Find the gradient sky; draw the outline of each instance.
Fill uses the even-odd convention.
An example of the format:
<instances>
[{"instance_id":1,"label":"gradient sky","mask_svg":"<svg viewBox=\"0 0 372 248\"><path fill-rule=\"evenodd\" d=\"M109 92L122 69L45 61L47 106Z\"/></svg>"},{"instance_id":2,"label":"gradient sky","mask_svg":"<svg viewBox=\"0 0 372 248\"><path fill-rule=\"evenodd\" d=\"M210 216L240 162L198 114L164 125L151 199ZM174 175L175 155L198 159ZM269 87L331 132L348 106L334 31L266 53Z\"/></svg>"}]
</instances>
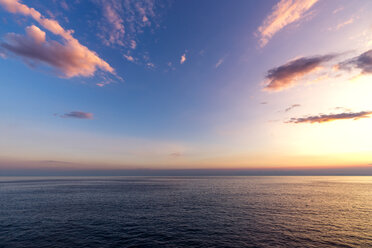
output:
<instances>
[{"instance_id":1,"label":"gradient sky","mask_svg":"<svg viewBox=\"0 0 372 248\"><path fill-rule=\"evenodd\" d=\"M139 169L276 168L367 166L372 164L372 26L372 1L341 0L219 1L201 1L61 0L48 1L36 0L0 0L0 169L16 168L21 169L43 168L74 169Z\"/></svg>"}]
</instances>

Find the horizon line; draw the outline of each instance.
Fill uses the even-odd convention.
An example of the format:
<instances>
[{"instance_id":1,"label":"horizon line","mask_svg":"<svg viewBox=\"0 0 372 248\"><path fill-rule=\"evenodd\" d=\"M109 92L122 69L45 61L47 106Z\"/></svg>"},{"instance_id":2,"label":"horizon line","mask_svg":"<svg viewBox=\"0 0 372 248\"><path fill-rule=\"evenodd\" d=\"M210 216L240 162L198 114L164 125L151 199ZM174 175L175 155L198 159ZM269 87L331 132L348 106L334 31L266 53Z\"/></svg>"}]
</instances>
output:
<instances>
[{"instance_id":1,"label":"horizon line","mask_svg":"<svg viewBox=\"0 0 372 248\"><path fill-rule=\"evenodd\" d=\"M313 168L306 167L304 168L260 168L262 169L254 168L238 169L234 168L208 169L145 169L71 169L48 168L16 169L4 169L0 171L0 177L13 176L322 176L372 176L372 168L371 164L366 166L343 167Z\"/></svg>"}]
</instances>

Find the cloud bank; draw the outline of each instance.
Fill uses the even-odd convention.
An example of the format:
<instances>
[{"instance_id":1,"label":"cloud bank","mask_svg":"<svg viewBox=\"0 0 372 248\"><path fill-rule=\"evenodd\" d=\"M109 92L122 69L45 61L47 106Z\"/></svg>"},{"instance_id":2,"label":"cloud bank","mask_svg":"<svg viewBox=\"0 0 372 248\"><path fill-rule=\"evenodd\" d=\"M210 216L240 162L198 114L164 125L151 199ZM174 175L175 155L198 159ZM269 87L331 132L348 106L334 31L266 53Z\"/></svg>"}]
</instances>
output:
<instances>
[{"instance_id":1,"label":"cloud bank","mask_svg":"<svg viewBox=\"0 0 372 248\"><path fill-rule=\"evenodd\" d=\"M296 81L300 79L304 76L314 71L320 67L320 65L335 58L338 55L332 54L327 55L308 57L302 57L291 61L281 66L271 69L267 73L266 78L268 81L267 85L265 86L265 90L270 91L279 91L292 86L296 83Z\"/></svg>"},{"instance_id":2,"label":"cloud bank","mask_svg":"<svg viewBox=\"0 0 372 248\"><path fill-rule=\"evenodd\" d=\"M95 52L80 44L79 41L72 36L73 30L66 30L55 20L46 18L39 12L33 8L29 8L27 5L23 4L18 0L0 0L0 5L9 12L15 14L19 14L30 17L40 24L41 26L55 35L60 36L63 40L63 44L56 41L47 41L45 32L34 25L27 27L25 36L11 33L6 36L6 41L0 45L9 51L26 59L26 61L35 63L39 62L43 62L61 72L63 76L68 78L78 76L85 76L83 77L93 76L96 70L99 69L110 73L114 73L114 69L106 62L99 57Z\"/></svg>"},{"instance_id":3,"label":"cloud bank","mask_svg":"<svg viewBox=\"0 0 372 248\"><path fill-rule=\"evenodd\" d=\"M333 114L323 114L298 118L292 118L287 122L285 123L321 123L333 121L338 120L342 120L349 119L356 120L364 118L370 118L370 115L372 115L372 111L364 111L360 112L353 112L355 113L349 112L345 113Z\"/></svg>"},{"instance_id":4,"label":"cloud bank","mask_svg":"<svg viewBox=\"0 0 372 248\"><path fill-rule=\"evenodd\" d=\"M288 25L297 21L304 17L307 12L314 4L318 2L318 0L282 0L275 5L271 14L264 20L262 25L258 29L259 43L260 47L264 47L275 34Z\"/></svg>"}]
</instances>

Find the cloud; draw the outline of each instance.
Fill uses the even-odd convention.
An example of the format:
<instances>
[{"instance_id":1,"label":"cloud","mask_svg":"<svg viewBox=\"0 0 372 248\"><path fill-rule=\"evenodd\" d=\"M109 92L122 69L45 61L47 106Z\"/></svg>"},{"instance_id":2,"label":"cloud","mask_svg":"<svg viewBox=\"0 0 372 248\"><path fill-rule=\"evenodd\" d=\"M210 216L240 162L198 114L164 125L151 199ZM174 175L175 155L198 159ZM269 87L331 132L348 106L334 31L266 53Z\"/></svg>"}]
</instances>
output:
<instances>
[{"instance_id":1,"label":"cloud","mask_svg":"<svg viewBox=\"0 0 372 248\"><path fill-rule=\"evenodd\" d=\"M105 40L106 44L108 45L118 43L116 44L124 45L123 41L122 40L125 34L124 21L120 16L120 14L116 11L119 7L119 2L112 1L111 3L104 1L103 8L103 12L105 17L107 21L110 25L110 32L107 32L108 36Z\"/></svg>"},{"instance_id":2,"label":"cloud","mask_svg":"<svg viewBox=\"0 0 372 248\"><path fill-rule=\"evenodd\" d=\"M222 58L220 59L219 59L215 66L217 69L224 61L224 59Z\"/></svg>"},{"instance_id":3,"label":"cloud","mask_svg":"<svg viewBox=\"0 0 372 248\"><path fill-rule=\"evenodd\" d=\"M1 44L2 47L11 52L22 57L30 64L34 64L38 62L42 62L56 69L63 74L61 76L68 78L78 76L93 76L98 67L105 69L110 69L112 73L114 70L110 67L105 68L107 64L101 64L100 59L95 55L91 56L85 52L88 52L80 49L83 48L75 43L69 43L64 44L54 41L47 41L45 38L45 32L41 30L33 25L26 28L26 35L15 34L11 33L6 36L6 42Z\"/></svg>"},{"instance_id":4,"label":"cloud","mask_svg":"<svg viewBox=\"0 0 372 248\"><path fill-rule=\"evenodd\" d=\"M66 113L60 116L62 118L69 118L86 119L93 119L93 115L94 114L85 112L77 111L71 111L73 112Z\"/></svg>"},{"instance_id":5,"label":"cloud","mask_svg":"<svg viewBox=\"0 0 372 248\"><path fill-rule=\"evenodd\" d=\"M179 152L173 152L175 153L171 153L170 156L174 158L181 157L183 154Z\"/></svg>"},{"instance_id":6,"label":"cloud","mask_svg":"<svg viewBox=\"0 0 372 248\"><path fill-rule=\"evenodd\" d=\"M356 120L364 118L370 118L370 115L372 115L372 111L361 111L363 112L358 112L352 113L354 112L348 112L336 114L322 114L314 116L310 116L298 118L292 118L287 122L285 123L321 123L333 121L338 120L342 120L349 119Z\"/></svg>"},{"instance_id":7,"label":"cloud","mask_svg":"<svg viewBox=\"0 0 372 248\"><path fill-rule=\"evenodd\" d=\"M281 66L271 69L267 72L266 79L269 81L265 87L265 90L270 91L278 91L293 86L296 82L296 81L300 79L304 76L314 71L320 67L320 65L335 58L338 55L332 54L327 55L308 57L302 57L291 61Z\"/></svg>"},{"instance_id":8,"label":"cloud","mask_svg":"<svg viewBox=\"0 0 372 248\"><path fill-rule=\"evenodd\" d=\"M61 7L65 10L69 10L69 6L68 5L65 1L66 0L61 0L60 3Z\"/></svg>"},{"instance_id":9,"label":"cloud","mask_svg":"<svg viewBox=\"0 0 372 248\"><path fill-rule=\"evenodd\" d=\"M137 35L143 33L144 28L149 27L158 27L157 22L157 17L155 14L156 8L160 6L153 0L140 1L126 0L122 1L110 0L95 0L93 1L99 5L103 12L103 19L97 24L99 31L99 36L103 41L104 44L110 46L117 45L135 50L137 46Z\"/></svg>"},{"instance_id":10,"label":"cloud","mask_svg":"<svg viewBox=\"0 0 372 248\"><path fill-rule=\"evenodd\" d=\"M137 45L136 41L132 40L131 41L130 46L132 49L136 49Z\"/></svg>"},{"instance_id":11,"label":"cloud","mask_svg":"<svg viewBox=\"0 0 372 248\"><path fill-rule=\"evenodd\" d=\"M54 160L42 160L37 162L40 162L38 163L49 164L74 164L71 162L64 161Z\"/></svg>"},{"instance_id":12,"label":"cloud","mask_svg":"<svg viewBox=\"0 0 372 248\"><path fill-rule=\"evenodd\" d=\"M123 57L124 55L124 58L131 62L135 61L133 60L135 59L131 56L129 55L125 55L124 53Z\"/></svg>"},{"instance_id":13,"label":"cloud","mask_svg":"<svg viewBox=\"0 0 372 248\"><path fill-rule=\"evenodd\" d=\"M184 54L181 56L180 63L181 64L183 64L186 60L186 54Z\"/></svg>"},{"instance_id":14,"label":"cloud","mask_svg":"<svg viewBox=\"0 0 372 248\"><path fill-rule=\"evenodd\" d=\"M302 106L299 104L294 104L285 109L285 112L288 112L294 108Z\"/></svg>"},{"instance_id":15,"label":"cloud","mask_svg":"<svg viewBox=\"0 0 372 248\"><path fill-rule=\"evenodd\" d=\"M63 43L59 43L55 41L47 41L45 37L45 32L34 25L26 28L26 36L19 35L11 33L7 35L7 42L0 44L7 50L34 62L43 62L59 70L68 78L76 76L93 76L97 68L107 72L114 73L114 69L106 62L99 57L95 52L80 44L79 41L72 36L73 31L63 29L57 21L46 18L33 8L30 8L26 5L19 2L19 0L0 0L0 6L3 6L8 12L16 14L16 13L31 17L44 28L55 35L59 36L63 39Z\"/></svg>"},{"instance_id":16,"label":"cloud","mask_svg":"<svg viewBox=\"0 0 372 248\"><path fill-rule=\"evenodd\" d=\"M150 60L150 56L145 44L140 43L145 32L152 34L160 27L160 25L164 11L171 3L167 1L146 0L142 1L130 0L90 0L96 4L101 11L102 16L89 20L93 28L97 31L97 35L104 45L108 46L117 50L122 54L126 54L126 59L137 65L149 68L154 62Z\"/></svg>"},{"instance_id":17,"label":"cloud","mask_svg":"<svg viewBox=\"0 0 372 248\"><path fill-rule=\"evenodd\" d=\"M352 110L348 108L342 107L336 107L333 109L338 110L339 110L347 112L351 112Z\"/></svg>"},{"instance_id":18,"label":"cloud","mask_svg":"<svg viewBox=\"0 0 372 248\"><path fill-rule=\"evenodd\" d=\"M342 6L338 8L333 11L332 13L335 14L345 9L344 8L343 6Z\"/></svg>"},{"instance_id":19,"label":"cloud","mask_svg":"<svg viewBox=\"0 0 372 248\"><path fill-rule=\"evenodd\" d=\"M337 67L339 69L346 70L348 71L355 68L358 69L360 69L362 74L368 74L372 73L372 49L363 53L358 56L340 63Z\"/></svg>"},{"instance_id":20,"label":"cloud","mask_svg":"<svg viewBox=\"0 0 372 248\"><path fill-rule=\"evenodd\" d=\"M347 25L352 24L354 22L354 18L352 18L348 19L348 20L341 23L336 26L336 30L338 30L342 28Z\"/></svg>"},{"instance_id":21,"label":"cloud","mask_svg":"<svg viewBox=\"0 0 372 248\"><path fill-rule=\"evenodd\" d=\"M7 58L6 54L0 51L0 58L5 59Z\"/></svg>"},{"instance_id":22,"label":"cloud","mask_svg":"<svg viewBox=\"0 0 372 248\"><path fill-rule=\"evenodd\" d=\"M318 2L318 0L282 0L275 5L271 14L265 19L263 23L258 29L258 35L260 39L259 42L260 47L264 47L273 36L282 29L288 25L297 21L304 17L307 12L314 4Z\"/></svg>"},{"instance_id":23,"label":"cloud","mask_svg":"<svg viewBox=\"0 0 372 248\"><path fill-rule=\"evenodd\" d=\"M148 68L155 68L155 64L154 64L150 62L149 62L146 64Z\"/></svg>"}]
</instances>

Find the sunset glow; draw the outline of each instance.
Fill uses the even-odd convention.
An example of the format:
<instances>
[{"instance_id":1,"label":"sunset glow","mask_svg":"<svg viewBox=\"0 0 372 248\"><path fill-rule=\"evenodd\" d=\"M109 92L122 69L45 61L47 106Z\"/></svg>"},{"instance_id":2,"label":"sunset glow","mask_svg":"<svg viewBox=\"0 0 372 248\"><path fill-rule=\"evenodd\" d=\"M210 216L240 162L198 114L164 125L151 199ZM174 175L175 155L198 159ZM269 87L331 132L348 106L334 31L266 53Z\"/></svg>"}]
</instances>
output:
<instances>
[{"instance_id":1,"label":"sunset glow","mask_svg":"<svg viewBox=\"0 0 372 248\"><path fill-rule=\"evenodd\" d=\"M372 163L372 23L370 16L372 1L322 1L318 0L234 1L224 4L220 1L146 1L142 2L82 1L0 0L0 86L0 170L148 169L241 169L370 167Z\"/></svg>"}]
</instances>

